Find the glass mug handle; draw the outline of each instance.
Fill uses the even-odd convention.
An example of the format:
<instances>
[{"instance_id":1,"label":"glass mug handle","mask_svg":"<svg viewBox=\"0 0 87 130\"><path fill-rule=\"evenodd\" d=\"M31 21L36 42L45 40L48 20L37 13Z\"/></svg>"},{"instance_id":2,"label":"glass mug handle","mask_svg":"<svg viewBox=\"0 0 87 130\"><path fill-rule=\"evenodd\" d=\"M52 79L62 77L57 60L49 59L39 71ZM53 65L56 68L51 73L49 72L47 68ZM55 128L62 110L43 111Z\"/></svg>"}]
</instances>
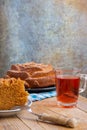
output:
<instances>
[{"instance_id":1,"label":"glass mug handle","mask_svg":"<svg viewBox=\"0 0 87 130\"><path fill-rule=\"evenodd\" d=\"M81 93L85 91L86 90L87 82L87 75L83 74L81 74L80 79L81 80L80 83L79 93Z\"/></svg>"}]
</instances>

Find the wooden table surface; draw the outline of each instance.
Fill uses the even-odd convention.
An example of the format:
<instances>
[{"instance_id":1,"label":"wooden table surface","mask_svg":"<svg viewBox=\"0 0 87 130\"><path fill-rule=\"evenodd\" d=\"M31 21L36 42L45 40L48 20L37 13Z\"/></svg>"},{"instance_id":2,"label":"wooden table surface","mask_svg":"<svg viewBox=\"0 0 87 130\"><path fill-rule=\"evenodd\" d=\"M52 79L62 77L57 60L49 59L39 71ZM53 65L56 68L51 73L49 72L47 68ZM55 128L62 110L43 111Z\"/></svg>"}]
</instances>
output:
<instances>
[{"instance_id":1,"label":"wooden table surface","mask_svg":"<svg viewBox=\"0 0 87 130\"><path fill-rule=\"evenodd\" d=\"M32 111L38 113L38 114L41 113L45 113L53 115L62 114L66 115L70 117L77 117L75 118L79 119L79 123L77 127L73 128L69 128L62 126L56 125L40 122L36 121L37 117L33 115L26 110L21 111L19 114L12 117L6 117L2 118L1 116L0 121L0 130L72 130L70 129L77 130L87 130L87 99L81 96L79 96L79 99L78 103L77 108L59 108L56 103L56 99L55 97L51 98L48 98L44 100L40 101L33 102L31 107Z\"/></svg>"}]
</instances>

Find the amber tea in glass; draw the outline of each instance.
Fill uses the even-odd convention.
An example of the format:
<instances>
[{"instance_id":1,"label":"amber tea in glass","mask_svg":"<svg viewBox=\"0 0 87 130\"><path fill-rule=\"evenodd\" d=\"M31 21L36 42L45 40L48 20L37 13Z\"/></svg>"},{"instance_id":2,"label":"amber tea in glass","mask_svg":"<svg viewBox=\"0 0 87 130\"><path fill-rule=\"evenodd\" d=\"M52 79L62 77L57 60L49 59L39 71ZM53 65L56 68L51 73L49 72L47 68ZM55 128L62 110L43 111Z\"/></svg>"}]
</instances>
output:
<instances>
[{"instance_id":1,"label":"amber tea in glass","mask_svg":"<svg viewBox=\"0 0 87 130\"><path fill-rule=\"evenodd\" d=\"M80 90L82 91L81 92L85 90L86 84L86 80L82 81L85 83L82 83L84 85L81 85L81 81L83 79L85 79L84 76L80 75L79 70L78 72L75 68L75 70L71 69L73 70L66 69L68 70L64 69L58 69L54 72L56 73L55 76L56 74L55 78L56 84L56 88L57 98L58 104L64 107L73 107L77 105L78 98ZM80 88L81 86L81 89Z\"/></svg>"}]
</instances>

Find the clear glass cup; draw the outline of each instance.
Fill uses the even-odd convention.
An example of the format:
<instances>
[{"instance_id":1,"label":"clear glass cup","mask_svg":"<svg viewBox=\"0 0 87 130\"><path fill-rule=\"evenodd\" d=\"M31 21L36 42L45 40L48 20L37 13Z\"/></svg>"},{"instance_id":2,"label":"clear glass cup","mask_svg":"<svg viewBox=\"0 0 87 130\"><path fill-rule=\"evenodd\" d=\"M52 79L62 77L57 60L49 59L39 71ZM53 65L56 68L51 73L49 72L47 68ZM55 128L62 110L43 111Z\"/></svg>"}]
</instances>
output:
<instances>
[{"instance_id":1,"label":"clear glass cup","mask_svg":"<svg viewBox=\"0 0 87 130\"><path fill-rule=\"evenodd\" d=\"M76 107L78 99L79 93L84 92L86 88L87 79L87 75L85 74L80 74L80 70L79 70L75 68L76 69L67 68L61 67L63 68L59 68L55 70L55 77L56 85L57 101L59 106L64 107Z\"/></svg>"}]
</instances>

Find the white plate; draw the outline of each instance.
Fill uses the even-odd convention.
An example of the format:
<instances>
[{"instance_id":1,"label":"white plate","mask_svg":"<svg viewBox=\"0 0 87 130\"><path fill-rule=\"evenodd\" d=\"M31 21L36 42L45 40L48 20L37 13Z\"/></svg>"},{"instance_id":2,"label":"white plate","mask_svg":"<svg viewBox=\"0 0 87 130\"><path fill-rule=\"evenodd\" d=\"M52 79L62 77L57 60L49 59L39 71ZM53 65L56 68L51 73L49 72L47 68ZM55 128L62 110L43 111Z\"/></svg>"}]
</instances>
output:
<instances>
[{"instance_id":1,"label":"white plate","mask_svg":"<svg viewBox=\"0 0 87 130\"><path fill-rule=\"evenodd\" d=\"M21 106L17 106L10 110L0 110L0 117L15 116L14 115L18 114L21 110L26 109L31 106L32 102L30 99L28 99L28 103L24 106L20 107Z\"/></svg>"}]
</instances>

